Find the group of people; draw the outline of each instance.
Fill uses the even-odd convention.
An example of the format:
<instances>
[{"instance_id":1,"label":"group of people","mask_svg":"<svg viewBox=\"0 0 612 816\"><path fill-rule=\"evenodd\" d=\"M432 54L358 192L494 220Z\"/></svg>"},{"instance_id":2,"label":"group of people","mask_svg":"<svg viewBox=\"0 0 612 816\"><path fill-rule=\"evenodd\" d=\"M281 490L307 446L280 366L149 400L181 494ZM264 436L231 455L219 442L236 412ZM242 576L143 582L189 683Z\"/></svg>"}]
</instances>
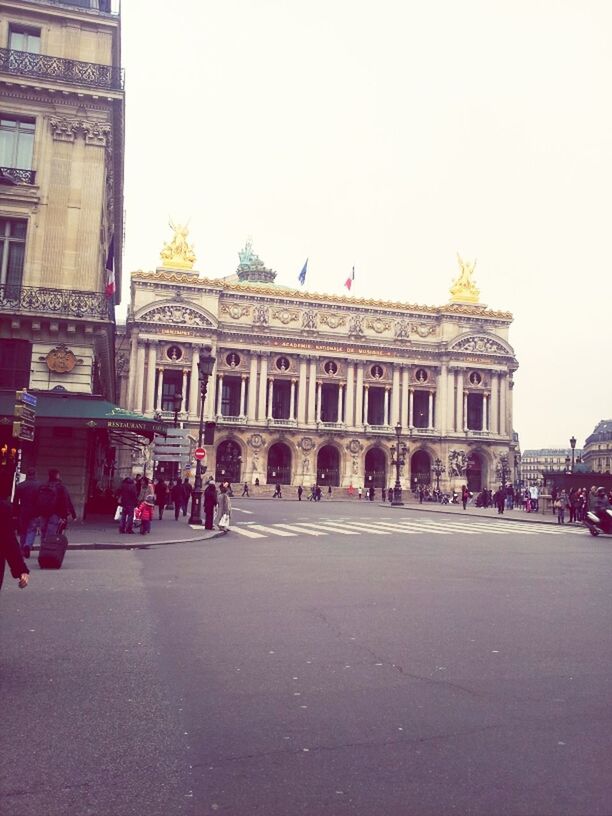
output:
<instances>
[{"instance_id":1,"label":"group of people","mask_svg":"<svg viewBox=\"0 0 612 816\"><path fill-rule=\"evenodd\" d=\"M174 509L174 518L177 522L181 514L186 518L189 508L189 502L193 493L193 488L188 478L166 481L162 477L152 480L145 476L138 475L135 479L128 476L123 480L117 493L118 506L116 518L119 522L119 534L134 534L136 519L142 535L150 534L156 507L158 520L162 521L165 509L169 507ZM220 485L218 492L213 477L209 477L203 495L203 503L206 529L213 529L213 518L216 509L219 520L225 513L228 519L224 527L229 530L229 519L231 515L231 506L230 502L231 486L227 482Z\"/></svg>"},{"instance_id":2,"label":"group of people","mask_svg":"<svg viewBox=\"0 0 612 816\"><path fill-rule=\"evenodd\" d=\"M563 489L559 490L554 486L551 491L552 505L552 511L557 517L558 524L565 524L565 514L568 513L569 522L584 522L588 511L594 512L598 514L609 507L612 502L612 490L608 493L604 487L597 487L593 485L590 489L584 488L577 488L567 491Z\"/></svg>"}]
</instances>

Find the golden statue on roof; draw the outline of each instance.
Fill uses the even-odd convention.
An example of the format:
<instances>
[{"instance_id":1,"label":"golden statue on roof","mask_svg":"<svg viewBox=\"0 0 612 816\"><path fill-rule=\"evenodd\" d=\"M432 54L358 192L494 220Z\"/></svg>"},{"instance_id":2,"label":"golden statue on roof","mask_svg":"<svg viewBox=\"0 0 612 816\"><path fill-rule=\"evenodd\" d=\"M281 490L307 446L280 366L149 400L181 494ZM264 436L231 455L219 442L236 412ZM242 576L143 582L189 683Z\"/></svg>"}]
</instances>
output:
<instances>
[{"instance_id":1,"label":"golden statue on roof","mask_svg":"<svg viewBox=\"0 0 612 816\"><path fill-rule=\"evenodd\" d=\"M168 224L174 232L173 240L169 243L165 243L160 254L163 263L163 267L169 269L177 269L192 270L196 257L192 247L187 243L187 236L189 232L187 225L175 224L171 219Z\"/></svg>"},{"instance_id":2,"label":"golden statue on roof","mask_svg":"<svg viewBox=\"0 0 612 816\"><path fill-rule=\"evenodd\" d=\"M463 260L457 252L457 257L460 269L460 273L453 283L450 290L451 298L451 302L464 303L479 303L480 291L476 285L472 277L476 264L476 260L472 263Z\"/></svg>"}]
</instances>

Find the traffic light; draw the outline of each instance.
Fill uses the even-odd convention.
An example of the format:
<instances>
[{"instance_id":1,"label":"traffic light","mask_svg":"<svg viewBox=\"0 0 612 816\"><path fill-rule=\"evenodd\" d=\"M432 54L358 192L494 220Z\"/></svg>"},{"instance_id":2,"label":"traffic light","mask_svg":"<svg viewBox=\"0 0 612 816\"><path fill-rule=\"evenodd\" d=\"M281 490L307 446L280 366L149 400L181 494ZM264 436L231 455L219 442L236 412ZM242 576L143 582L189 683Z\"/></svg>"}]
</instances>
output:
<instances>
[{"instance_id":1,"label":"traffic light","mask_svg":"<svg viewBox=\"0 0 612 816\"><path fill-rule=\"evenodd\" d=\"M212 421L208 421L205 423L203 445L213 445L214 442L216 423Z\"/></svg>"}]
</instances>

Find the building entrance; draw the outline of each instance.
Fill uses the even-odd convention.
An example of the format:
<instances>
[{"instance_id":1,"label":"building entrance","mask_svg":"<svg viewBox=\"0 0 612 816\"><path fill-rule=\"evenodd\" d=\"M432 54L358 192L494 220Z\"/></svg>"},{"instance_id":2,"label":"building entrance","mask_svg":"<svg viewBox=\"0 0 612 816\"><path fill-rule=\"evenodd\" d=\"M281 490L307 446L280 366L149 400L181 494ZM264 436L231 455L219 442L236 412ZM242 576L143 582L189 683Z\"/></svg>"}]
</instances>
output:
<instances>
[{"instance_id":1,"label":"building entrance","mask_svg":"<svg viewBox=\"0 0 612 816\"><path fill-rule=\"evenodd\" d=\"M384 451L380 448L372 448L366 453L365 460L365 488L373 487L378 488L386 487L387 474L386 459Z\"/></svg>"},{"instance_id":2,"label":"building entrance","mask_svg":"<svg viewBox=\"0 0 612 816\"><path fill-rule=\"evenodd\" d=\"M421 485L427 486L431 484L431 460L429 455L426 451L420 450L413 454L411 461L411 485L413 489Z\"/></svg>"},{"instance_id":3,"label":"building entrance","mask_svg":"<svg viewBox=\"0 0 612 816\"><path fill-rule=\"evenodd\" d=\"M340 482L340 458L338 450L334 447L330 445L326 445L318 452L317 459L317 482L322 488L326 486L339 486Z\"/></svg>"},{"instance_id":4,"label":"building entrance","mask_svg":"<svg viewBox=\"0 0 612 816\"><path fill-rule=\"evenodd\" d=\"M284 443L278 442L271 446L268 456L267 475L267 484L291 484L291 449Z\"/></svg>"}]
</instances>

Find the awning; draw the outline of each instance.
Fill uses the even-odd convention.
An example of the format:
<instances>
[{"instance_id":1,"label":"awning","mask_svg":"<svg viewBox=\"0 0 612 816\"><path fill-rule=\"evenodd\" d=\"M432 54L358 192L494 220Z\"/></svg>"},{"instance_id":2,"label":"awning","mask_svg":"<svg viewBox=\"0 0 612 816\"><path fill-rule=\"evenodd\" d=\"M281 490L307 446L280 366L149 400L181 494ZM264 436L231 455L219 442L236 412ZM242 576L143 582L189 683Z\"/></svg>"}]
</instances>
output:
<instances>
[{"instance_id":1,"label":"awning","mask_svg":"<svg viewBox=\"0 0 612 816\"><path fill-rule=\"evenodd\" d=\"M108 430L125 433L129 432L152 439L155 434L166 435L166 427L163 422L119 407L99 396L78 394L65 391L59 392L49 392L31 391L37 397L36 416L36 425L40 427L66 427ZM14 413L15 391L1 391L0 396L0 417L12 418Z\"/></svg>"}]
</instances>

